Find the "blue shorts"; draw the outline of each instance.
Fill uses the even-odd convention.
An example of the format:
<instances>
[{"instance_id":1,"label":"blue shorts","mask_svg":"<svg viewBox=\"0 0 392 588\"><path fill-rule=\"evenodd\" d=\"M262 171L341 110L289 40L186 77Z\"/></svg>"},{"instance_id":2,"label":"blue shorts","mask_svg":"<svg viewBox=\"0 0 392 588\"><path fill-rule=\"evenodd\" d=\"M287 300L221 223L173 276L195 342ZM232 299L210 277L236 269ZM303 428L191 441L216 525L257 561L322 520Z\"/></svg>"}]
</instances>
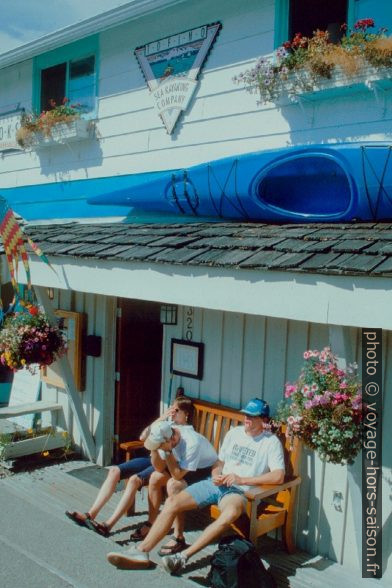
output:
<instances>
[{"instance_id":1,"label":"blue shorts","mask_svg":"<svg viewBox=\"0 0 392 588\"><path fill-rule=\"evenodd\" d=\"M154 470L154 468L151 464L151 460L150 457L137 457L126 462L122 463L117 466L120 470L120 479L127 479L135 474L142 480L143 484L147 483L150 476Z\"/></svg>"},{"instance_id":2,"label":"blue shorts","mask_svg":"<svg viewBox=\"0 0 392 588\"><path fill-rule=\"evenodd\" d=\"M190 494L200 508L214 504L218 504L223 497L229 494L237 494L241 496L245 499L243 491L234 486L216 486L212 481L212 477L193 484L185 489L185 492Z\"/></svg>"}]
</instances>

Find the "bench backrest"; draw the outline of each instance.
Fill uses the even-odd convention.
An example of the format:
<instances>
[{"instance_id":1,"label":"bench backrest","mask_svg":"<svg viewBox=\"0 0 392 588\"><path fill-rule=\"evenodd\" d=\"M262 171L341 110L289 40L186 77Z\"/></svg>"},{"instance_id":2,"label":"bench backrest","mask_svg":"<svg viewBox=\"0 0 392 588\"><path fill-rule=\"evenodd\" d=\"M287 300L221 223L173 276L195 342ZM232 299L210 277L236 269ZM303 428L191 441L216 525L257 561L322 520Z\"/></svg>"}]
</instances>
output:
<instances>
[{"instance_id":1,"label":"bench backrest","mask_svg":"<svg viewBox=\"0 0 392 588\"><path fill-rule=\"evenodd\" d=\"M193 403L195 412L194 414L193 425L195 429L209 440L217 451L218 451L226 434L231 428L240 424L244 421L245 415L238 410L208 402L195 399ZM300 445L297 437L292 440L286 437L286 427L282 426L276 433L280 439L284 448L286 471L286 480L298 475L299 457L300 452L299 449Z\"/></svg>"}]
</instances>

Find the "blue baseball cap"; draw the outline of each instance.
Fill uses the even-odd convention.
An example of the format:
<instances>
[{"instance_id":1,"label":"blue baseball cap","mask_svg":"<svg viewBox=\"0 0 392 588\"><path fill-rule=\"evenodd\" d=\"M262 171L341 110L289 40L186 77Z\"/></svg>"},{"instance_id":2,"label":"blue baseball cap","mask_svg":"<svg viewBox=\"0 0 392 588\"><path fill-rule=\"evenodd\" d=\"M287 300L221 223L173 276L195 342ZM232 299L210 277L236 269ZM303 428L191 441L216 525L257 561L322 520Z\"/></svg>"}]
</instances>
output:
<instances>
[{"instance_id":1,"label":"blue baseball cap","mask_svg":"<svg viewBox=\"0 0 392 588\"><path fill-rule=\"evenodd\" d=\"M263 400L258 398L254 398L249 401L246 405L240 412L241 412L250 416L259 417L269 417L270 411L268 403Z\"/></svg>"}]
</instances>

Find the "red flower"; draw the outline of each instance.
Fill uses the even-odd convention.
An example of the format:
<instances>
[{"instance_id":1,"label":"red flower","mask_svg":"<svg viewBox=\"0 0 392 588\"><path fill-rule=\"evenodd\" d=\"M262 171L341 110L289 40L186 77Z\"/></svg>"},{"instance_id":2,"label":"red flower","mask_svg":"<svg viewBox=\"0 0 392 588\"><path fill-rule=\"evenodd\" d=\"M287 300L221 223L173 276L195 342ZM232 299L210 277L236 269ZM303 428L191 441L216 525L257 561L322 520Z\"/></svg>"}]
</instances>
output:
<instances>
[{"instance_id":1,"label":"red flower","mask_svg":"<svg viewBox=\"0 0 392 588\"><path fill-rule=\"evenodd\" d=\"M368 28L374 27L374 20L370 18L366 18L368 19L361 19L356 22L354 26L355 29L357 30L361 30L365 31Z\"/></svg>"},{"instance_id":2,"label":"red flower","mask_svg":"<svg viewBox=\"0 0 392 588\"><path fill-rule=\"evenodd\" d=\"M68 103L69 101L70 100L66 97L64 97L62 101L62 102L64 105Z\"/></svg>"},{"instance_id":3,"label":"red flower","mask_svg":"<svg viewBox=\"0 0 392 588\"><path fill-rule=\"evenodd\" d=\"M28 307L28 310L30 314L34 316L38 314L39 310L37 307L32 305L33 306Z\"/></svg>"}]
</instances>

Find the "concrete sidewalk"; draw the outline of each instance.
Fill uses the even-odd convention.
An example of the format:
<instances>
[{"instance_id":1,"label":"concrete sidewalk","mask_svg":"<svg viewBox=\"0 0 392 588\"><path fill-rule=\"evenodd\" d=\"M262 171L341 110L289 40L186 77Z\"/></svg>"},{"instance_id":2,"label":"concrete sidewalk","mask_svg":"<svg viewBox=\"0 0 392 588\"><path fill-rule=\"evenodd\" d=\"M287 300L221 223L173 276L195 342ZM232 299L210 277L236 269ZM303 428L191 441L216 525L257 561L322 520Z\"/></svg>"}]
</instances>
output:
<instances>
[{"instance_id":1,"label":"concrete sidewalk","mask_svg":"<svg viewBox=\"0 0 392 588\"><path fill-rule=\"evenodd\" d=\"M117 570L106 561L106 552L125 549L122 545L128 543L130 528L136 528L136 521L145 519L145 503L137 504L144 514L129 519L123 519L118 525L121 530L110 539L106 539L86 529L76 525L63 514L66 509L87 509L96 493L97 487L104 478L105 471L85 462L72 462L65 464L53 465L44 469L21 473L0 480L0 511L1 515L0 538L0 585L9 588L58 588L65 587L86 588L142 586L148 583L149 587L165 587L196 586L187 579L172 577L156 565L149 570L139 571Z\"/></svg>"},{"instance_id":2,"label":"concrete sidewalk","mask_svg":"<svg viewBox=\"0 0 392 588\"><path fill-rule=\"evenodd\" d=\"M169 576L159 565L158 546L151 556L154 565L148 570L136 571L118 570L107 563L106 554L110 551L124 551L130 543L129 538L131 532L147 518L147 492L137 494L136 515L129 518L124 517L117 524L109 538L104 538L85 528L78 526L65 516L65 510L78 510L85 512L91 504L106 475L106 470L87 461L75 460L0 478L0 585L9 588L60 588L64 587L87 588L121 588L125 587L174 588L208 586L206 579L209 569L209 557L216 549L216 545L209 546L190 561L181 577ZM359 570L348 570L325 558L299 551L289 556L275 540L263 537L257 546L265 566L270 568L279 588L335 588L341 586L366 588L387 587L385 580L363 580ZM208 513L195 511L186 515L186 541L191 544L209 522ZM98 520L102 521L111 513L120 496L119 490L104 508Z\"/></svg>"}]
</instances>

